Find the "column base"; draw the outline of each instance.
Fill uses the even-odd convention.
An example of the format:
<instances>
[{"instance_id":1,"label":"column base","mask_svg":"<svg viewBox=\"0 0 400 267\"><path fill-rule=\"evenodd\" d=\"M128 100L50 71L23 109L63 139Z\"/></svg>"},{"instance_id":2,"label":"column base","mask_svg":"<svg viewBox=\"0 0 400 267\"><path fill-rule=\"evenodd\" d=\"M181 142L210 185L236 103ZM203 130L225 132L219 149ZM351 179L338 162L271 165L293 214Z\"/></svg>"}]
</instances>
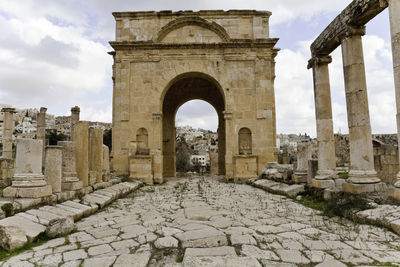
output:
<instances>
[{"instance_id":1,"label":"column base","mask_svg":"<svg viewBox=\"0 0 400 267\"><path fill-rule=\"evenodd\" d=\"M347 180L348 183L359 184L373 184L381 182L381 181L377 176L377 174L375 170L350 170L349 173L349 177Z\"/></svg>"},{"instance_id":2,"label":"column base","mask_svg":"<svg viewBox=\"0 0 400 267\"><path fill-rule=\"evenodd\" d=\"M369 193L378 192L384 192L387 190L387 186L384 182L374 183L368 183L370 184L364 183L360 184L362 183L356 184L358 183L345 182L342 186L342 191L353 194Z\"/></svg>"},{"instance_id":3,"label":"column base","mask_svg":"<svg viewBox=\"0 0 400 267\"><path fill-rule=\"evenodd\" d=\"M389 197L398 201L400 201L400 188L392 187L394 188L390 188L388 191L388 197Z\"/></svg>"},{"instance_id":4,"label":"column base","mask_svg":"<svg viewBox=\"0 0 400 267\"><path fill-rule=\"evenodd\" d=\"M72 182L63 182L62 185L62 191L74 191L79 190L84 187L83 186L83 185L82 181L78 181L80 180Z\"/></svg>"},{"instance_id":5,"label":"column base","mask_svg":"<svg viewBox=\"0 0 400 267\"><path fill-rule=\"evenodd\" d=\"M104 182L108 182L110 179L110 172L108 171L103 170L102 175L102 181Z\"/></svg>"},{"instance_id":6,"label":"column base","mask_svg":"<svg viewBox=\"0 0 400 267\"><path fill-rule=\"evenodd\" d=\"M43 174L37 173L31 174L33 173L19 173L14 175L12 178L12 187L21 188L28 187L26 188L37 187L42 187L47 185L47 183L45 179Z\"/></svg>"},{"instance_id":7,"label":"column base","mask_svg":"<svg viewBox=\"0 0 400 267\"><path fill-rule=\"evenodd\" d=\"M293 182L298 183L307 183L307 171L297 171L293 174L292 178Z\"/></svg>"},{"instance_id":8,"label":"column base","mask_svg":"<svg viewBox=\"0 0 400 267\"><path fill-rule=\"evenodd\" d=\"M52 195L52 188L49 184L45 186L35 187L16 187L12 186L8 187L3 190L3 196L9 198L39 198L48 196Z\"/></svg>"},{"instance_id":9,"label":"column base","mask_svg":"<svg viewBox=\"0 0 400 267\"><path fill-rule=\"evenodd\" d=\"M394 185L396 188L400 188L400 172L399 172L396 177L397 179L397 180L394 184Z\"/></svg>"},{"instance_id":10,"label":"column base","mask_svg":"<svg viewBox=\"0 0 400 267\"><path fill-rule=\"evenodd\" d=\"M320 189L335 188L335 182L331 179L323 179L325 180L317 179L312 179L312 184L311 182L312 187L318 188Z\"/></svg>"},{"instance_id":11,"label":"column base","mask_svg":"<svg viewBox=\"0 0 400 267\"><path fill-rule=\"evenodd\" d=\"M314 179L319 180L328 180L338 178L337 172L333 170L321 170L323 171L318 170L316 175Z\"/></svg>"}]
</instances>

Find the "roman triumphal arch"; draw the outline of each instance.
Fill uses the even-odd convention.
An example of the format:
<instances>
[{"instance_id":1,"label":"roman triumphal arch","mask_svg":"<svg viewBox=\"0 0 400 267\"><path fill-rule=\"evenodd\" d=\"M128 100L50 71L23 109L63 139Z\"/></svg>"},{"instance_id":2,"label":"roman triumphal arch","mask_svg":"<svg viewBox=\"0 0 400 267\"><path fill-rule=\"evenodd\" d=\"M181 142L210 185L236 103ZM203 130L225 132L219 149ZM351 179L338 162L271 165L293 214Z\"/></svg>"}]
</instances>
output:
<instances>
[{"instance_id":1,"label":"roman triumphal arch","mask_svg":"<svg viewBox=\"0 0 400 267\"><path fill-rule=\"evenodd\" d=\"M161 183L164 177L175 176L175 116L179 106L192 99L201 99L211 104L217 112L219 119L219 157L218 172L227 178L243 180L259 176L268 162L277 160L274 88L275 68L274 59L278 50L274 47L278 39L269 38L269 18L272 13L264 11L232 10L231 11L129 12L112 13L116 20L116 41L110 42L115 51L109 53L114 57L113 74L114 87L113 94L113 170L118 174L129 174L131 178L141 179L147 183Z\"/></svg>"}]
</instances>

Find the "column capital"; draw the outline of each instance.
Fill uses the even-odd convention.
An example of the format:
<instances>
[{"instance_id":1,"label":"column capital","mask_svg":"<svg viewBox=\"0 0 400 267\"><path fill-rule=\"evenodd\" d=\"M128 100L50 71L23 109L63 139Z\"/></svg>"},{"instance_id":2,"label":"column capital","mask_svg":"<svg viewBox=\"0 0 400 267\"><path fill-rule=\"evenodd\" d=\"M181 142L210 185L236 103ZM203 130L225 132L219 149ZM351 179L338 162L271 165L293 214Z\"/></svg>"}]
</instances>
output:
<instances>
[{"instance_id":1,"label":"column capital","mask_svg":"<svg viewBox=\"0 0 400 267\"><path fill-rule=\"evenodd\" d=\"M71 113L79 113L80 112L80 108L77 106L75 106L71 108Z\"/></svg>"},{"instance_id":2,"label":"column capital","mask_svg":"<svg viewBox=\"0 0 400 267\"><path fill-rule=\"evenodd\" d=\"M342 31L337 37L340 41L345 40L343 39L348 38L354 36L362 36L366 34L366 27L364 26L352 26L348 25L344 27Z\"/></svg>"},{"instance_id":3,"label":"column capital","mask_svg":"<svg viewBox=\"0 0 400 267\"><path fill-rule=\"evenodd\" d=\"M316 55L318 56L314 56L308 61L308 65L307 68L309 69L315 67L317 65L321 65L330 64L332 61L332 57L328 55Z\"/></svg>"},{"instance_id":4,"label":"column capital","mask_svg":"<svg viewBox=\"0 0 400 267\"><path fill-rule=\"evenodd\" d=\"M16 111L16 109L14 108L3 108L2 107L1 112L8 113L15 113Z\"/></svg>"},{"instance_id":5,"label":"column capital","mask_svg":"<svg viewBox=\"0 0 400 267\"><path fill-rule=\"evenodd\" d=\"M42 107L40 109L40 113L46 113L47 109L48 108Z\"/></svg>"}]
</instances>

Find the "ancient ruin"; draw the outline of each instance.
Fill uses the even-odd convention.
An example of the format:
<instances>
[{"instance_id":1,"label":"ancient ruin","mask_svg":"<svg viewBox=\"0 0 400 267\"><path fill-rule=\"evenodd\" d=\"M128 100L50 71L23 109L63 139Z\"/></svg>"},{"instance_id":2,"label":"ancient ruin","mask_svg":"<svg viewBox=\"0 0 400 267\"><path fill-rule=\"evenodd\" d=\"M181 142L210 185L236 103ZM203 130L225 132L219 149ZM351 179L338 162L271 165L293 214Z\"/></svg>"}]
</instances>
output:
<instances>
[{"instance_id":1,"label":"ancient ruin","mask_svg":"<svg viewBox=\"0 0 400 267\"><path fill-rule=\"evenodd\" d=\"M335 183L333 179L337 178L333 126L328 65L331 61L330 53L339 46L341 46L343 60L348 122L349 126L350 146L350 163L349 178L343 185L343 191L354 193L384 191L385 187L377 176L374 166L373 148L369 112L364 62L361 37L365 34L365 24L386 8L389 8L392 42L396 97L398 112L397 116L398 126L398 134L400 138L400 106L399 97L400 85L399 66L400 3L396 0L383 1L379 0L359 0L353 2L338 16L332 22L317 38L311 46L312 58L309 62L308 67L313 69L316 116L317 122L318 154L319 159L318 164L319 169L312 185L320 188L334 187Z\"/></svg>"},{"instance_id":2,"label":"ancient ruin","mask_svg":"<svg viewBox=\"0 0 400 267\"><path fill-rule=\"evenodd\" d=\"M47 108L41 107L37 114L36 131L14 137L15 108L4 108L2 151L0 162L0 183L3 188L0 203L0 266L309 266L391 266L400 263L400 72L400 0L353 0L313 42L308 66L313 72L317 139L306 134L277 136L274 91L276 44L278 39L269 37L269 12L248 10L206 11L113 12L116 23L116 40L109 43L113 48L113 102L112 147L106 146L104 124L80 120L80 107L71 107L71 116L62 116L63 137L56 144L50 142L47 127ZM397 111L397 135L372 135L371 131L362 43L366 23L385 9L389 9L392 42ZM176 134L175 117L179 106L192 99L200 99L212 104L218 115L218 146L213 138L214 150L209 153L210 175L197 176L192 173L176 177L176 148L179 138ZM332 60L330 54L340 46L342 51L349 134L334 134L330 82L328 67ZM35 241L41 242L40 246L30 246ZM20 248L19 255L10 252Z\"/></svg>"},{"instance_id":3,"label":"ancient ruin","mask_svg":"<svg viewBox=\"0 0 400 267\"><path fill-rule=\"evenodd\" d=\"M162 12L121 12L113 13L116 21L116 41L109 42L115 50L111 53L114 59L113 72L114 87L113 110L113 167L116 174L129 174L134 178L145 178L147 183L161 183L164 177L175 177L175 115L178 108L184 103L192 99L200 99L208 102L216 109L219 119L218 133L219 137L218 172L230 179L246 179L260 175L267 162L276 161L277 153L275 146L276 134L274 90L274 59L278 51L275 47L277 40L269 37L269 22L270 12L248 11L222 11L176 12L164 11ZM137 142L136 155L130 155L131 142ZM246 136L242 135L245 130Z\"/></svg>"}]
</instances>

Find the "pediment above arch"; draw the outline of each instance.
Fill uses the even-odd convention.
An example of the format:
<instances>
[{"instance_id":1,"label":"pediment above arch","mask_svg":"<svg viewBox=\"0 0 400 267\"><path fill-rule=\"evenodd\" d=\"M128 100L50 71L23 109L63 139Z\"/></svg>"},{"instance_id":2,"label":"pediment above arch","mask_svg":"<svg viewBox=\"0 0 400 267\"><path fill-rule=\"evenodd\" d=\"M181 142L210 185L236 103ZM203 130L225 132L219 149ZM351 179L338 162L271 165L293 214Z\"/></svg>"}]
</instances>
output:
<instances>
[{"instance_id":1,"label":"pediment above arch","mask_svg":"<svg viewBox=\"0 0 400 267\"><path fill-rule=\"evenodd\" d=\"M156 42L161 43L212 43L229 42L230 38L226 31L223 27L218 24L214 22L210 22L202 18L198 17L184 17L173 20L162 28L155 39Z\"/></svg>"}]
</instances>

